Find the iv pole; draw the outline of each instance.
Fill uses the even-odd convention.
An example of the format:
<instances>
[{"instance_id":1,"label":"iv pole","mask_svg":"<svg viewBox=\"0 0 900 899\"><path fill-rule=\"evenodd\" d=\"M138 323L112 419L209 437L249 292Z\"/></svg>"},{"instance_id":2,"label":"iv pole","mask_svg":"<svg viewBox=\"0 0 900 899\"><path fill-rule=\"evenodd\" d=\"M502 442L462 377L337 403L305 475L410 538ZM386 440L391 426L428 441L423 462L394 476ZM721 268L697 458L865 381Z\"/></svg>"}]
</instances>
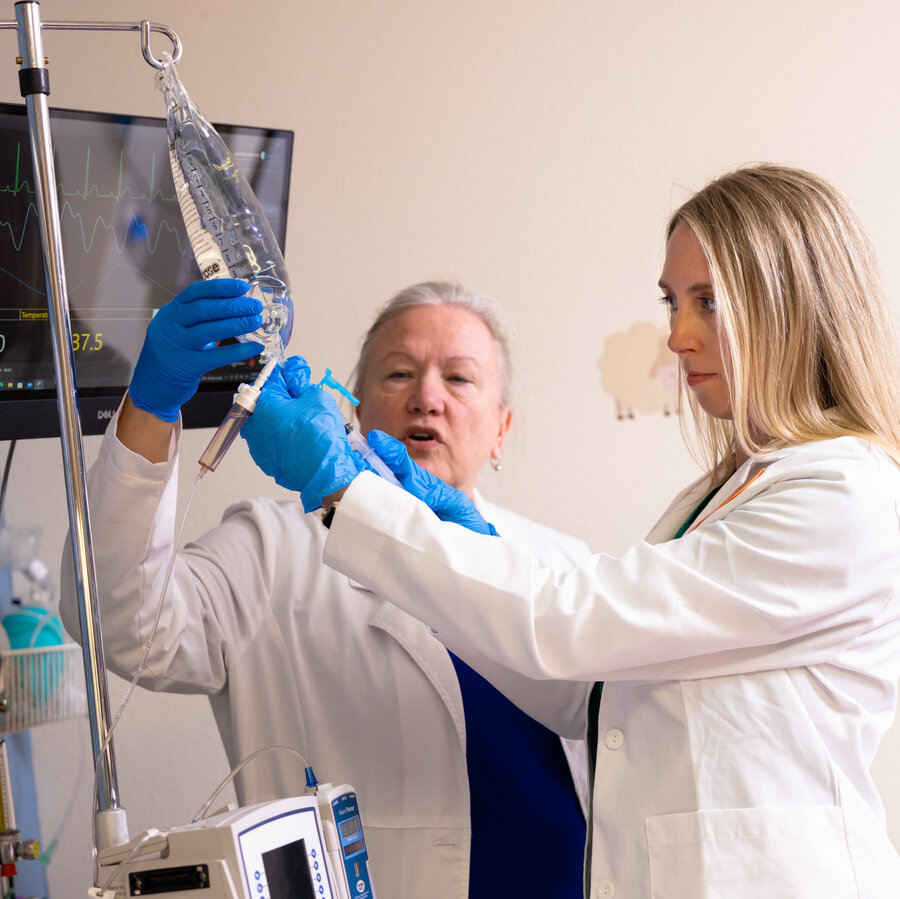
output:
<instances>
[{"instance_id":1,"label":"iv pole","mask_svg":"<svg viewBox=\"0 0 900 899\"><path fill-rule=\"evenodd\" d=\"M180 59L181 45L177 35L168 28L148 21L137 23L93 22L41 22L38 0L22 0L15 4L15 22L0 22L0 29L16 28L18 33L20 90L26 102L35 178L35 187L47 289L68 509L73 551L90 726L95 770L100 766L98 773L96 836L98 850L128 842L126 811L120 805L114 753L110 732L109 700L100 626L93 549L88 512L81 428L78 412L70 322L48 109L49 75L42 47L42 30L141 31L143 57L152 66L162 69L162 63L150 54L149 37L151 31L163 33L173 42L173 61Z\"/></svg>"}]
</instances>

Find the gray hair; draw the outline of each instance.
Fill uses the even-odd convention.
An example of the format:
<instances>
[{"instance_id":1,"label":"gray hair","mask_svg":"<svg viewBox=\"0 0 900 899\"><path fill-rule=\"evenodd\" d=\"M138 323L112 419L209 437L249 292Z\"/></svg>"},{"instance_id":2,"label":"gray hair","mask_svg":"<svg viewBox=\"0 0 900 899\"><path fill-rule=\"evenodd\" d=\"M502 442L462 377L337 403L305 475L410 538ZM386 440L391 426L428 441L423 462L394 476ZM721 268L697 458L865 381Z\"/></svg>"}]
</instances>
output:
<instances>
[{"instance_id":1,"label":"gray hair","mask_svg":"<svg viewBox=\"0 0 900 899\"><path fill-rule=\"evenodd\" d=\"M487 327L494 341L497 357L501 407L506 409L512 406L512 368L509 332L501 312L493 301L467 289L457 282L441 281L429 281L415 284L402 290L383 305L363 340L359 357L351 378L353 386L352 391L357 397L361 396L364 374L376 339L381 328L391 319L405 310L422 306L452 306L462 308L477 316Z\"/></svg>"}]
</instances>

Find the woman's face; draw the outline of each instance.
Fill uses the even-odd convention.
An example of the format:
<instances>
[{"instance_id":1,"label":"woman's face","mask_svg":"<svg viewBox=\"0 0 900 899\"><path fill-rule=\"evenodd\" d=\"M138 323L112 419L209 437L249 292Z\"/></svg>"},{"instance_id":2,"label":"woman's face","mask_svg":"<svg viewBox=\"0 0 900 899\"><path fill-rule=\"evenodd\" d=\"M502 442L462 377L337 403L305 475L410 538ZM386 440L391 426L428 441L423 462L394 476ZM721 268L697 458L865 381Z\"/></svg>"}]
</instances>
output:
<instances>
[{"instance_id":1,"label":"woman's face","mask_svg":"<svg viewBox=\"0 0 900 899\"><path fill-rule=\"evenodd\" d=\"M411 307L388 320L377 335L364 375L358 414L363 434L375 427L401 440L414 460L440 478L471 496L480 468L490 455L497 459L511 422L511 410L501 408L497 351L489 329L478 316L462 308L444 305Z\"/></svg>"},{"instance_id":2,"label":"woman's face","mask_svg":"<svg viewBox=\"0 0 900 899\"><path fill-rule=\"evenodd\" d=\"M724 419L732 419L732 408L727 376L727 368L722 351L723 344L710 273L705 254L689 226L680 220L668 241L665 263L659 284L664 293L663 300L668 305L670 324L669 349L678 356L688 386L694 393L700 406L711 416Z\"/></svg>"}]
</instances>

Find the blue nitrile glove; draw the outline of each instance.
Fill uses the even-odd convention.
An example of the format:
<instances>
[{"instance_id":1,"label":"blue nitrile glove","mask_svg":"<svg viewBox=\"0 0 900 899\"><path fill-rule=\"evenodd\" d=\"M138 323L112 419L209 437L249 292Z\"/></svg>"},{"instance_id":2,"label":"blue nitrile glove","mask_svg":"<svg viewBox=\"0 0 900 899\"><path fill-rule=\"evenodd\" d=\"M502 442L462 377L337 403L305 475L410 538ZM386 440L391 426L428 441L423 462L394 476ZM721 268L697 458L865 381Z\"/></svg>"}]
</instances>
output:
<instances>
[{"instance_id":1,"label":"blue nitrile glove","mask_svg":"<svg viewBox=\"0 0 900 899\"><path fill-rule=\"evenodd\" d=\"M466 494L450 485L420 466L410 458L405 445L400 441L379 430L371 430L367 437L370 446L394 473L405 490L426 503L441 520L454 522L481 534L499 536L493 525L487 522Z\"/></svg>"},{"instance_id":2,"label":"blue nitrile glove","mask_svg":"<svg viewBox=\"0 0 900 899\"><path fill-rule=\"evenodd\" d=\"M304 510L310 512L321 507L323 498L348 485L364 467L361 459L351 448L347 439L343 419L332 396L320 387L310 383L310 370L303 358L294 356L286 360L281 368L276 368L262 389L255 410L241 431L256 464L282 487L300 492Z\"/></svg>"},{"instance_id":3,"label":"blue nitrile glove","mask_svg":"<svg viewBox=\"0 0 900 899\"><path fill-rule=\"evenodd\" d=\"M216 342L252 332L262 326L262 302L244 295L249 285L245 281L233 279L214 279L193 283L159 310L150 323L129 387L129 395L134 405L166 421L177 421L180 407L196 393L202 375L214 369L250 358L265 349L259 342L245 342L219 347Z\"/></svg>"}]
</instances>

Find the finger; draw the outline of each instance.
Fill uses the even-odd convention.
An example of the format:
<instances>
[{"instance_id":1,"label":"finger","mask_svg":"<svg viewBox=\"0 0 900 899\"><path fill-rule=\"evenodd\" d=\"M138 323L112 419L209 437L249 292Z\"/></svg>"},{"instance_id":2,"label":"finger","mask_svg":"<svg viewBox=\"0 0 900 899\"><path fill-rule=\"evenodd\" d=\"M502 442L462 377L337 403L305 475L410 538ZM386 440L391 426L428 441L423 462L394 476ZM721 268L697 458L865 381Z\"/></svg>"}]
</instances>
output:
<instances>
[{"instance_id":1,"label":"finger","mask_svg":"<svg viewBox=\"0 0 900 899\"><path fill-rule=\"evenodd\" d=\"M406 446L400 441L380 430L374 429L369 431L367 438L370 446L375 452L397 476L409 474L412 470L413 463L409 456Z\"/></svg>"},{"instance_id":2,"label":"finger","mask_svg":"<svg viewBox=\"0 0 900 899\"><path fill-rule=\"evenodd\" d=\"M207 371L244 361L257 355L264 350L264 346L256 342L243 342L221 347L215 347L205 351L210 363Z\"/></svg>"},{"instance_id":3,"label":"finger","mask_svg":"<svg viewBox=\"0 0 900 899\"><path fill-rule=\"evenodd\" d=\"M405 446L402 442L382 431L377 429L371 429L367 435L367 439L371 447L375 450L378 455L386 461L398 461L405 460L408 456L408 452Z\"/></svg>"},{"instance_id":4,"label":"finger","mask_svg":"<svg viewBox=\"0 0 900 899\"><path fill-rule=\"evenodd\" d=\"M223 278L194 282L173 298L180 304L188 304L204 298L209 299L235 298L243 295L249 290L249 283L240 279Z\"/></svg>"},{"instance_id":5,"label":"finger","mask_svg":"<svg viewBox=\"0 0 900 899\"><path fill-rule=\"evenodd\" d=\"M294 398L289 389L284 376L283 364L274 366L267 380L262 387L262 391L268 393L269 397L277 396L281 400L293 400Z\"/></svg>"},{"instance_id":6,"label":"finger","mask_svg":"<svg viewBox=\"0 0 900 899\"><path fill-rule=\"evenodd\" d=\"M286 359L281 368L286 388L293 397L297 397L306 390L310 383L310 368L303 357L295 355Z\"/></svg>"},{"instance_id":7,"label":"finger","mask_svg":"<svg viewBox=\"0 0 900 899\"><path fill-rule=\"evenodd\" d=\"M208 298L198 299L188 304L173 303L171 312L176 322L185 327L191 327L198 324L232 318L249 316L262 314L263 308L262 302L252 297L238 297L236 298L212 299Z\"/></svg>"},{"instance_id":8,"label":"finger","mask_svg":"<svg viewBox=\"0 0 900 899\"><path fill-rule=\"evenodd\" d=\"M247 316L216 321L209 321L182 329L182 344L188 348L199 349L229 338L235 338L252 333L262 327L263 320L261 315Z\"/></svg>"}]
</instances>

